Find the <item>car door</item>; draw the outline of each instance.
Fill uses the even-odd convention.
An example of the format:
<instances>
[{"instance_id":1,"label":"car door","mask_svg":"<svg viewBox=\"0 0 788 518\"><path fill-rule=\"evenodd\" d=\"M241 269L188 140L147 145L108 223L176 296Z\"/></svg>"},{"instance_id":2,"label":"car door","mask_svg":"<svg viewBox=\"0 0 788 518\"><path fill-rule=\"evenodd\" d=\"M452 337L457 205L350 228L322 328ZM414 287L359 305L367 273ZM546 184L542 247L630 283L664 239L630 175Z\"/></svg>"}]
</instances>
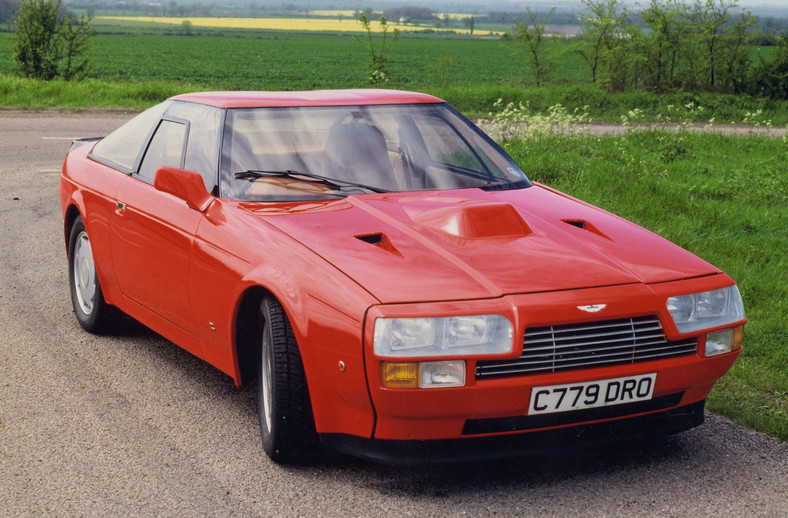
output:
<instances>
[{"instance_id":1,"label":"car door","mask_svg":"<svg viewBox=\"0 0 788 518\"><path fill-rule=\"evenodd\" d=\"M153 183L157 169L162 166L184 167L184 159L190 125L188 121L165 116L161 118L150 140L137 172L127 177L119 186L111 228L112 259L119 287L125 296L151 311L186 330L190 330L189 277L190 261L195 232L202 217L201 213L188 207L184 201L155 189Z\"/></svg>"}]
</instances>

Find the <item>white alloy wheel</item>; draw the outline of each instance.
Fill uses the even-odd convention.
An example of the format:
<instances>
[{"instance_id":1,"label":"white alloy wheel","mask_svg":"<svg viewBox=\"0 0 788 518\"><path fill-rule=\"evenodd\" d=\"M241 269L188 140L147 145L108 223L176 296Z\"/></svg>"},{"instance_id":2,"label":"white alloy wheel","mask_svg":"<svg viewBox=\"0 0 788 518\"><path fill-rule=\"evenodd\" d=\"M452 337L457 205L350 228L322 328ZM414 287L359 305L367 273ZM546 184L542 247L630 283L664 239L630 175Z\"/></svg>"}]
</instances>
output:
<instances>
[{"instance_id":1,"label":"white alloy wheel","mask_svg":"<svg viewBox=\"0 0 788 518\"><path fill-rule=\"evenodd\" d=\"M97 285L95 265L89 240L86 232L82 230L77 237L74 246L74 252L73 271L75 288L75 292L79 306L86 315L92 314L95 306L97 289Z\"/></svg>"},{"instance_id":2,"label":"white alloy wheel","mask_svg":"<svg viewBox=\"0 0 788 518\"><path fill-rule=\"evenodd\" d=\"M273 413L273 359L271 337L266 325L263 332L261 383L263 412L262 413L265 428L270 433L272 429Z\"/></svg>"}]
</instances>

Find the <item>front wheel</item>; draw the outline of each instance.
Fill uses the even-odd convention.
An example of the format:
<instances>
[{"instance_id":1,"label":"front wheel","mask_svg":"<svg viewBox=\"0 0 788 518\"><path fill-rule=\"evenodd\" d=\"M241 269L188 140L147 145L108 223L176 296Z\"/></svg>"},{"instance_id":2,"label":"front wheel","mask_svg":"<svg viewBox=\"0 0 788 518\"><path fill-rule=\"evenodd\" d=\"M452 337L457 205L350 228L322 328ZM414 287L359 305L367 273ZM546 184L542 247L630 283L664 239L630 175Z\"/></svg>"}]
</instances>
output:
<instances>
[{"instance_id":1,"label":"front wheel","mask_svg":"<svg viewBox=\"0 0 788 518\"><path fill-rule=\"evenodd\" d=\"M72 303L76 317L80 325L86 330L93 333L100 333L106 331L112 320L113 316L112 307L105 302L98 276L90 242L82 217L78 216L71 229L68 250L70 291Z\"/></svg>"},{"instance_id":2,"label":"front wheel","mask_svg":"<svg viewBox=\"0 0 788 518\"><path fill-rule=\"evenodd\" d=\"M291 325L281 305L271 297L262 300L260 311L262 333L261 356L258 375L258 409L263 447L267 455L276 462L287 463L309 461L317 452L318 444L305 374L300 354Z\"/></svg>"}]
</instances>

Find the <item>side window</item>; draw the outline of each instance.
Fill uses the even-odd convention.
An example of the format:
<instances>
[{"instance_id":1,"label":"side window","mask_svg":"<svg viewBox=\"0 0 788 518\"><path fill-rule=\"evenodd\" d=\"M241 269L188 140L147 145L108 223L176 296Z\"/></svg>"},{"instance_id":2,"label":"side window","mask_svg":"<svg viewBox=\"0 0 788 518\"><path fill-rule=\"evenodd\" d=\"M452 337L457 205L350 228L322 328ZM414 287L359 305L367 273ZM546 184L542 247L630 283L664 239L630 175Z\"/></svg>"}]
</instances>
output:
<instances>
[{"instance_id":1,"label":"side window","mask_svg":"<svg viewBox=\"0 0 788 518\"><path fill-rule=\"evenodd\" d=\"M158 168L163 166L182 167L186 133L186 124L167 120L162 120L153 137L143 158L139 172L140 177L152 183Z\"/></svg>"},{"instance_id":2,"label":"side window","mask_svg":"<svg viewBox=\"0 0 788 518\"><path fill-rule=\"evenodd\" d=\"M185 102L173 102L165 114L170 117L189 121L189 133L187 141L184 163L184 168L199 173L203 178L206 189L210 192L214 192L218 181L219 145L221 133L223 110L213 107Z\"/></svg>"}]
</instances>

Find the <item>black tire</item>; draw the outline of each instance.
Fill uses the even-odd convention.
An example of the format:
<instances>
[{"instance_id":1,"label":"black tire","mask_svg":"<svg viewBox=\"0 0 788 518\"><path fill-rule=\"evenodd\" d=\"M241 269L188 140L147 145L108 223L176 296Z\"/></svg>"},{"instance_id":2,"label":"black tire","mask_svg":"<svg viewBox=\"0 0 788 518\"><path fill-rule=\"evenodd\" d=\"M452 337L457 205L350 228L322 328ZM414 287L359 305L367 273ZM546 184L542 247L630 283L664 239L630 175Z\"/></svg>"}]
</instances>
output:
<instances>
[{"instance_id":1,"label":"black tire","mask_svg":"<svg viewBox=\"0 0 788 518\"><path fill-rule=\"evenodd\" d=\"M260 309L261 337L261 351L258 374L258 409L263 447L267 455L277 463L296 463L312 461L318 452L318 443L305 374L299 350L289 321L282 307L275 299L268 297L262 301Z\"/></svg>"},{"instance_id":2,"label":"black tire","mask_svg":"<svg viewBox=\"0 0 788 518\"><path fill-rule=\"evenodd\" d=\"M86 331L97 334L107 332L114 319L115 314L114 308L105 302L99 280L97 276L92 250L82 217L78 216L71 229L68 246L69 281L72 304L78 322Z\"/></svg>"}]
</instances>

